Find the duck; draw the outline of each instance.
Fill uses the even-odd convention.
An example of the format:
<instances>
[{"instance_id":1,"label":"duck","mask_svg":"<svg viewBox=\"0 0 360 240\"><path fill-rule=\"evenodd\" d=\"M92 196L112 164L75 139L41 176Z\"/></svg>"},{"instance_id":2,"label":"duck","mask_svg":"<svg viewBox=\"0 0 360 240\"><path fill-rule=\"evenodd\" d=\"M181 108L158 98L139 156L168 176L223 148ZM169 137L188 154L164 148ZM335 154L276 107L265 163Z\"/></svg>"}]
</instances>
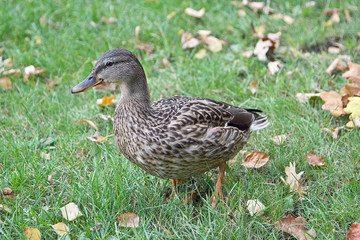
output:
<instances>
[{"instance_id":1,"label":"duck","mask_svg":"<svg viewBox=\"0 0 360 240\"><path fill-rule=\"evenodd\" d=\"M247 142L252 132L263 129L269 125L267 116L261 114L262 110L241 108L223 102L201 97L174 96L151 102L147 79L142 65L136 56L128 50L119 48L110 50L101 56L88 76L71 90L73 94L82 92L101 83L113 83L118 85L121 93L121 97L116 107L113 118L113 130L118 149L123 156L146 172L159 178L172 180L172 184L175 189L178 181L200 175L214 168L219 168L219 174L215 186L215 192L212 198L212 205L218 197L223 201L222 183L226 169L227 161L235 157Z\"/></svg>"}]
</instances>

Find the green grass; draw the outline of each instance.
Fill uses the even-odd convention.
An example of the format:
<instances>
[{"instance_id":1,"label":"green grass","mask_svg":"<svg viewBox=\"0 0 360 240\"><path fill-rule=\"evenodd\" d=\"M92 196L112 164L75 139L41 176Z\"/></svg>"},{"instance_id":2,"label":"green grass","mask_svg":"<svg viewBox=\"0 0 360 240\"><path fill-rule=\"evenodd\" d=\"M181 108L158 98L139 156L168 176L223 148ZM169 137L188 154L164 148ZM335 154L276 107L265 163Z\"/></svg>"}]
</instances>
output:
<instances>
[{"instance_id":1,"label":"green grass","mask_svg":"<svg viewBox=\"0 0 360 240\"><path fill-rule=\"evenodd\" d=\"M360 171L359 129L345 130L337 141L320 129L346 125L347 117L336 119L328 112L321 110L321 101L301 105L293 96L299 92L338 91L347 81L339 76L330 77L324 72L335 56L322 52L316 52L315 45L324 46L334 38L345 46L341 54L350 55L354 62L359 63L359 52L356 48L360 29L359 7L357 0L339 1L319 1L314 8L305 8L304 1L271 1L271 7L276 11L293 17L295 21L291 26L280 20L274 20L262 13L257 14L246 8L247 15L241 18L237 16L237 8L228 1L132 1L105 3L98 1L0 1L0 46L4 49L1 57L14 59L14 68L23 68L29 65L39 66L47 70L46 74L25 82L21 76L11 76L13 90L0 90L0 162L3 166L0 172L0 188L10 187L18 195L12 200L0 196L0 203L11 207L11 213L0 212L0 220L9 225L0 225L1 239L25 239L22 227L37 227L45 240L58 238L50 226L62 221L69 225L72 239L113 239L128 238L151 239L283 239L290 237L275 229L273 224L289 213L307 218L307 227L316 230L318 239L344 239L350 225L355 221L359 221ZM165 200L172 181L158 179L145 173L141 169L127 161L118 151L113 138L101 144L90 142L86 137L93 134L94 130L83 124L75 124L79 119L92 118L100 128L100 134L104 136L112 134L112 124L94 116L100 113L112 115L114 107L99 108L95 101L106 93L92 89L82 94L72 95L69 90L89 74L94 61L107 50L118 47L127 48L139 56L148 77L153 101L171 95L201 96L223 101L245 107L262 109L269 117L272 124L266 129L253 135L245 149L249 152L256 150L267 152L272 160L262 168L254 170L246 169L238 164L228 169L224 186L228 208L210 206L210 199L217 176L216 170L195 179L194 183L185 182L177 199ZM266 24L268 32L282 31L281 46L312 50L308 55L293 56L288 49L284 56L274 55L284 63L284 68L273 76L268 76L267 65L254 58L240 57L241 50L254 49L257 39L251 36L251 22L255 26ZM199 48L183 51L178 33L181 29L194 33L202 28L212 30L213 35L228 42L220 53L211 53L201 61L193 57ZM304 171L304 184L310 187L304 199L289 191L280 179L290 162L296 162L297 172ZM117 228L115 224L119 215L126 212L132 212L140 215L140 227L132 229ZM63 220L59 208L70 202L78 204L84 216L72 222ZM258 198L267 207L264 215L251 217L246 209L246 200ZM154 54L150 55L135 48L134 28L141 25L140 40L154 44ZM323 27L328 18L321 13L327 8L340 8L342 21L330 27ZM314 150L315 155L325 156L326 168L314 168L307 163L303 156ZM182 203L188 187L199 187L201 198L187 205ZM207 8L203 20L194 19L183 14L185 7ZM289 137L288 143L278 147L271 140L272 136L286 133ZM255 80L259 82L259 91L253 96L248 87L250 82ZM60 84L51 92L47 88L44 76ZM100 20L102 16L118 18L115 24L103 24ZM161 69L161 58L167 58L172 62L168 68ZM296 67L300 70L291 78L287 78L286 73ZM38 21L44 14L50 22L43 26ZM41 158L41 152L51 153L51 161ZM350 23L344 18L344 9L351 12ZM171 21L166 18L172 10L177 13ZM47 178L51 173L55 188L48 183ZM96 231L89 230L101 222L101 229ZM227 30L228 24L234 27L233 34ZM36 35L42 39L42 44L36 44ZM227 219L229 210L235 221ZM85 150L84 156L77 156L80 150ZM98 24L95 28L90 25L91 20ZM334 86L328 84L329 78L335 82ZM165 228L172 234L166 235ZM135 206L132 196L137 200ZM242 162L240 154L237 159Z\"/></svg>"}]
</instances>

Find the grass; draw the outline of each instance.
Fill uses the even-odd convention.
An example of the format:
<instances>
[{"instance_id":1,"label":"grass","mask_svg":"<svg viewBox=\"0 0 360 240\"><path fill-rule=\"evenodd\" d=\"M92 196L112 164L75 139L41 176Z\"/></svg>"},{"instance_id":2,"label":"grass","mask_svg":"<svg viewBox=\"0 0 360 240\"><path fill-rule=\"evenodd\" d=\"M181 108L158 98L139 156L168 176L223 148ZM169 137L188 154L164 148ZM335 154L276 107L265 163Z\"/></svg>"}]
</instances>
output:
<instances>
[{"instance_id":1,"label":"grass","mask_svg":"<svg viewBox=\"0 0 360 240\"><path fill-rule=\"evenodd\" d=\"M293 96L299 92L338 91L347 81L338 75L330 77L324 71L335 57L325 52L317 52L317 46L326 46L333 38L345 45L341 54L350 55L354 62L359 63L359 52L356 48L360 29L359 7L356 0L340 1L318 1L315 7L306 9L304 1L271 1L271 7L276 11L293 17L295 21L291 26L280 20L270 19L267 15L246 9L247 15L241 18L237 16L237 8L228 1L128 1L102 3L98 1L0 1L1 24L0 29L0 45L3 49L2 57L14 59L14 68L23 68L29 65L39 66L47 70L45 76L51 80L56 79L58 86L49 92L43 75L26 82L20 76L11 76L13 90L0 90L0 164L0 188L11 187L17 196L13 199L0 198L0 203L11 207L11 213L0 211L0 220L9 225L0 224L1 239L25 239L22 227L37 227L45 240L58 237L50 226L62 221L69 225L72 239L118 239L128 238L151 239L283 239L290 237L275 229L273 224L289 213L295 216L304 216L308 221L306 227L315 229L318 239L344 239L352 222L360 220L359 205L360 186L359 129L343 131L339 139L335 140L320 129L345 125L347 117L333 118L329 112L321 110L322 103L318 101L306 104L298 103ZM86 137L94 133L92 128L74 123L83 118L93 119L99 127L101 136L112 134L112 124L95 116L99 113L112 115L114 107L100 108L94 103L106 93L93 90L77 95L71 95L70 89L88 75L93 62L106 51L118 47L127 48L139 56L147 74L153 101L166 96L179 95L207 97L245 107L262 109L271 119L272 125L259 133L253 134L245 150L249 152L256 150L267 152L272 160L264 167L256 170L246 169L239 164L228 168L224 190L227 197L228 208L210 206L209 199L217 176L216 170L195 179L194 183L185 182L177 199L165 201L171 182L150 176L124 158L118 151L113 138L101 144L90 142ZM288 50L283 56L275 55L284 65L283 69L273 76L268 76L267 65L254 58L240 57L240 51L254 48L257 39L251 36L251 23L255 26L266 24L268 32L282 31L281 46L305 49L309 53L293 56ZM220 53L211 53L201 61L193 57L198 49L182 51L178 33L181 29L195 33L200 29L208 29L228 43ZM296 162L297 172L304 171L304 183L310 188L302 200L298 194L291 193L280 179L290 162ZM140 215L140 227L129 229L116 227L117 217L126 211ZM84 216L70 223L62 218L59 208L70 202L78 204ZM148 54L135 48L134 28L141 25L140 40L154 44L154 54ZM250 199L259 199L267 208L262 216L249 216L245 203ZM342 21L330 27L323 26L328 19L322 12L327 8L340 8ZM312 151L319 156L325 156L326 168L313 168L302 156ZM200 188L201 198L187 205L182 203L188 186ZM206 8L205 17L201 20L191 18L183 14L185 7ZM271 142L272 136L283 134L290 136L288 142L280 147ZM253 96L248 86L254 80L259 82L259 91ZM117 22L113 24L101 23L101 17L117 17ZM169 67L161 69L161 58L167 58L172 62ZM286 73L296 67L300 70L291 78L286 77ZM349 23L344 16L344 10L350 11L351 19ZM50 153L51 159L47 160L41 157L41 152ZM45 14L48 24L41 25L39 19ZM166 18L171 11L177 12L173 19ZM52 175L53 187L47 181L47 175ZM101 222L101 230L90 230ZM228 219L228 211L232 212L234 222ZM235 29L232 33L226 29L229 24ZM335 82L334 86L328 84L329 78ZM38 38L42 40L41 44L35 43ZM237 162L243 161L239 154ZM98 25L92 27L91 20ZM165 228L172 234L167 236ZM133 196L137 202L134 206Z\"/></svg>"}]
</instances>

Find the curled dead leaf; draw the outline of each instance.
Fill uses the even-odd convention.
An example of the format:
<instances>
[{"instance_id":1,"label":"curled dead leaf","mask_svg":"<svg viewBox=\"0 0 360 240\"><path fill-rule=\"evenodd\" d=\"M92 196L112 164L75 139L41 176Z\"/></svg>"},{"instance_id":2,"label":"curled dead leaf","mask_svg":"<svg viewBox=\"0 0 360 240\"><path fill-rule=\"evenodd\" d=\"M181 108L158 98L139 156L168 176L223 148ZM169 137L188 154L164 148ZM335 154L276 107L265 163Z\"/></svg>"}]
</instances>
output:
<instances>
[{"instance_id":1,"label":"curled dead leaf","mask_svg":"<svg viewBox=\"0 0 360 240\"><path fill-rule=\"evenodd\" d=\"M120 215L118 219L119 223L121 227L128 227L130 228L139 227L139 216L133 213L125 213L121 215Z\"/></svg>"},{"instance_id":2,"label":"curled dead leaf","mask_svg":"<svg viewBox=\"0 0 360 240\"><path fill-rule=\"evenodd\" d=\"M306 219L302 217L300 217L294 218L290 215L283 217L280 222L278 220L275 224L275 228L281 231L285 232L294 236L298 239L301 240L308 240L316 237L316 233L313 229L307 230L305 226L306 224Z\"/></svg>"},{"instance_id":3,"label":"curled dead leaf","mask_svg":"<svg viewBox=\"0 0 360 240\"><path fill-rule=\"evenodd\" d=\"M336 58L329 66L326 71L326 74L327 72L330 76L335 70L340 71L344 71L347 67L345 63L339 58Z\"/></svg>"},{"instance_id":4,"label":"curled dead leaf","mask_svg":"<svg viewBox=\"0 0 360 240\"><path fill-rule=\"evenodd\" d=\"M40 231L36 228L26 228L24 227L23 229L25 234L25 238L28 240L39 240L41 239L41 235Z\"/></svg>"},{"instance_id":5,"label":"curled dead leaf","mask_svg":"<svg viewBox=\"0 0 360 240\"><path fill-rule=\"evenodd\" d=\"M263 209L264 211L265 207L259 200L255 199L256 200L248 200L246 205L249 212L252 217L255 214L259 215L263 214Z\"/></svg>"},{"instance_id":6,"label":"curled dead leaf","mask_svg":"<svg viewBox=\"0 0 360 240\"><path fill-rule=\"evenodd\" d=\"M51 225L52 227L59 236L63 236L69 233L70 231L69 227L64 223L63 222L59 222L59 223L52 225Z\"/></svg>"},{"instance_id":7,"label":"curled dead leaf","mask_svg":"<svg viewBox=\"0 0 360 240\"><path fill-rule=\"evenodd\" d=\"M360 96L360 84L359 86L352 84L345 84L345 89L351 94L356 96Z\"/></svg>"},{"instance_id":8,"label":"curled dead leaf","mask_svg":"<svg viewBox=\"0 0 360 240\"><path fill-rule=\"evenodd\" d=\"M99 117L104 120L109 120L109 118L112 122L113 121L113 117L107 115L101 114L99 114Z\"/></svg>"},{"instance_id":9,"label":"curled dead leaf","mask_svg":"<svg viewBox=\"0 0 360 240\"><path fill-rule=\"evenodd\" d=\"M343 77L354 83L356 85L360 87L360 65L349 61L348 63L349 69L348 71L342 74L342 78Z\"/></svg>"},{"instance_id":10,"label":"curled dead leaf","mask_svg":"<svg viewBox=\"0 0 360 240\"><path fill-rule=\"evenodd\" d=\"M46 72L46 70L40 67L35 67L32 65L25 67L24 70L23 74L25 79L26 80L30 80L28 79L32 76L38 76Z\"/></svg>"},{"instance_id":11,"label":"curled dead leaf","mask_svg":"<svg viewBox=\"0 0 360 240\"><path fill-rule=\"evenodd\" d=\"M5 90L11 90L12 88L12 83L9 77L5 76L7 77L1 77L0 80L0 87Z\"/></svg>"},{"instance_id":12,"label":"curled dead leaf","mask_svg":"<svg viewBox=\"0 0 360 240\"><path fill-rule=\"evenodd\" d=\"M333 116L338 117L342 115L346 114L346 113L343 108L342 97L341 95L334 91L329 91L331 92L322 92L321 91L320 96L325 102L326 103L322 105L322 109L330 111Z\"/></svg>"},{"instance_id":13,"label":"curled dead leaf","mask_svg":"<svg viewBox=\"0 0 360 240\"><path fill-rule=\"evenodd\" d=\"M268 63L268 67L270 74L270 75L274 75L275 73L279 71L282 66L282 64L278 61L272 61L274 62L270 62Z\"/></svg>"},{"instance_id":14,"label":"curled dead leaf","mask_svg":"<svg viewBox=\"0 0 360 240\"><path fill-rule=\"evenodd\" d=\"M354 126L360 128L360 117L357 116L353 118L351 122L350 120L346 125L346 127L353 128Z\"/></svg>"},{"instance_id":15,"label":"curled dead leaf","mask_svg":"<svg viewBox=\"0 0 360 240\"><path fill-rule=\"evenodd\" d=\"M188 32L185 32L181 35L182 49L190 49L195 47L199 45L200 44L200 40L194 37L193 34L192 34Z\"/></svg>"},{"instance_id":16,"label":"curled dead leaf","mask_svg":"<svg viewBox=\"0 0 360 240\"><path fill-rule=\"evenodd\" d=\"M254 54L254 51L252 50L246 50L248 51L244 51L241 53L241 57L242 56L249 58Z\"/></svg>"},{"instance_id":17,"label":"curled dead leaf","mask_svg":"<svg viewBox=\"0 0 360 240\"><path fill-rule=\"evenodd\" d=\"M337 47L331 47L333 46L329 47L328 48L328 53L335 54L339 54L341 49Z\"/></svg>"},{"instance_id":18,"label":"curled dead leaf","mask_svg":"<svg viewBox=\"0 0 360 240\"><path fill-rule=\"evenodd\" d=\"M5 71L1 74L5 76L10 75L19 75L17 76L21 75L21 70L19 69L11 69L7 71Z\"/></svg>"},{"instance_id":19,"label":"curled dead leaf","mask_svg":"<svg viewBox=\"0 0 360 240\"><path fill-rule=\"evenodd\" d=\"M76 124L78 124L86 122L87 123L96 130L98 131L99 129L98 128L93 121L86 119L82 119L76 122Z\"/></svg>"},{"instance_id":20,"label":"curled dead leaf","mask_svg":"<svg viewBox=\"0 0 360 240\"><path fill-rule=\"evenodd\" d=\"M94 135L89 137L87 137L90 141L97 142L103 142L107 140L108 138L108 136L104 137L102 137L100 136L98 131L96 131Z\"/></svg>"},{"instance_id":21,"label":"curled dead leaf","mask_svg":"<svg viewBox=\"0 0 360 240\"><path fill-rule=\"evenodd\" d=\"M266 61L267 59L266 55L269 50L271 46L273 46L272 42L269 40L265 40L260 39L257 43L253 52L255 56L256 54L258 58L261 61Z\"/></svg>"},{"instance_id":22,"label":"curled dead leaf","mask_svg":"<svg viewBox=\"0 0 360 240\"><path fill-rule=\"evenodd\" d=\"M195 10L191 8L186 8L185 10L185 14L186 14L192 17L198 18L202 18L204 16L205 12L205 8L201 8L200 10Z\"/></svg>"},{"instance_id":23,"label":"curled dead leaf","mask_svg":"<svg viewBox=\"0 0 360 240\"><path fill-rule=\"evenodd\" d=\"M67 220L72 221L79 217L83 215L80 210L78 206L78 205L74 204L76 203L70 202L70 203L61 208L60 208L63 218L65 218Z\"/></svg>"},{"instance_id":24,"label":"curled dead leaf","mask_svg":"<svg viewBox=\"0 0 360 240\"><path fill-rule=\"evenodd\" d=\"M244 167L249 168L259 168L265 165L269 160L269 155L264 152L258 151L254 151L246 156L245 160L242 164Z\"/></svg>"},{"instance_id":25,"label":"curled dead leaf","mask_svg":"<svg viewBox=\"0 0 360 240\"><path fill-rule=\"evenodd\" d=\"M250 90L252 94L255 94L257 92L258 88L258 82L256 81L252 81L249 85Z\"/></svg>"},{"instance_id":26,"label":"curled dead leaf","mask_svg":"<svg viewBox=\"0 0 360 240\"><path fill-rule=\"evenodd\" d=\"M326 167L327 165L323 163L323 161L325 157L321 157L321 158L317 156L312 152L307 155L304 155L304 158L307 159L309 164L313 166L315 166Z\"/></svg>"},{"instance_id":27,"label":"curled dead leaf","mask_svg":"<svg viewBox=\"0 0 360 240\"><path fill-rule=\"evenodd\" d=\"M307 193L304 191L308 188L303 186L302 187L302 182L301 178L304 173L305 172L296 173L296 166L295 162L293 163L290 162L290 166L286 167L285 168L285 172L287 176L286 180L285 180L281 177L280 177L283 182L287 185L289 185L291 193L292 192L297 192L303 194Z\"/></svg>"},{"instance_id":28,"label":"curled dead leaf","mask_svg":"<svg viewBox=\"0 0 360 240\"><path fill-rule=\"evenodd\" d=\"M280 145L284 143L286 141L287 137L286 135L276 135L278 136L274 136L272 139L272 141L274 141L276 145Z\"/></svg>"},{"instance_id":29,"label":"curled dead leaf","mask_svg":"<svg viewBox=\"0 0 360 240\"><path fill-rule=\"evenodd\" d=\"M222 41L219 39L213 36L209 36L207 37L203 40L205 44L207 44L209 48L210 51L214 52L218 52L222 50Z\"/></svg>"},{"instance_id":30,"label":"curled dead leaf","mask_svg":"<svg viewBox=\"0 0 360 240\"><path fill-rule=\"evenodd\" d=\"M359 223L355 221L350 227L349 229L349 233L347 235L346 239L349 240L360 240L360 225Z\"/></svg>"}]
</instances>

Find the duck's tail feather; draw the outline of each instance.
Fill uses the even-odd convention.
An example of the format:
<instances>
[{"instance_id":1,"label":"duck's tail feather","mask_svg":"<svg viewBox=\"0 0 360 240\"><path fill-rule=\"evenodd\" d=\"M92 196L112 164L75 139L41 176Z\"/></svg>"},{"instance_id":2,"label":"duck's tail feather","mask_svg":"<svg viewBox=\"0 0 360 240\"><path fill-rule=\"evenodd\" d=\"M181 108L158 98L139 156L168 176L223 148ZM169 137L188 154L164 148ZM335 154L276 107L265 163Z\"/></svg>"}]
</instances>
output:
<instances>
[{"instance_id":1,"label":"duck's tail feather","mask_svg":"<svg viewBox=\"0 0 360 240\"><path fill-rule=\"evenodd\" d=\"M254 112L255 119L250 127L250 131L252 132L255 131L260 130L268 126L269 124L269 123L268 119L266 115L262 115L255 113Z\"/></svg>"}]
</instances>

